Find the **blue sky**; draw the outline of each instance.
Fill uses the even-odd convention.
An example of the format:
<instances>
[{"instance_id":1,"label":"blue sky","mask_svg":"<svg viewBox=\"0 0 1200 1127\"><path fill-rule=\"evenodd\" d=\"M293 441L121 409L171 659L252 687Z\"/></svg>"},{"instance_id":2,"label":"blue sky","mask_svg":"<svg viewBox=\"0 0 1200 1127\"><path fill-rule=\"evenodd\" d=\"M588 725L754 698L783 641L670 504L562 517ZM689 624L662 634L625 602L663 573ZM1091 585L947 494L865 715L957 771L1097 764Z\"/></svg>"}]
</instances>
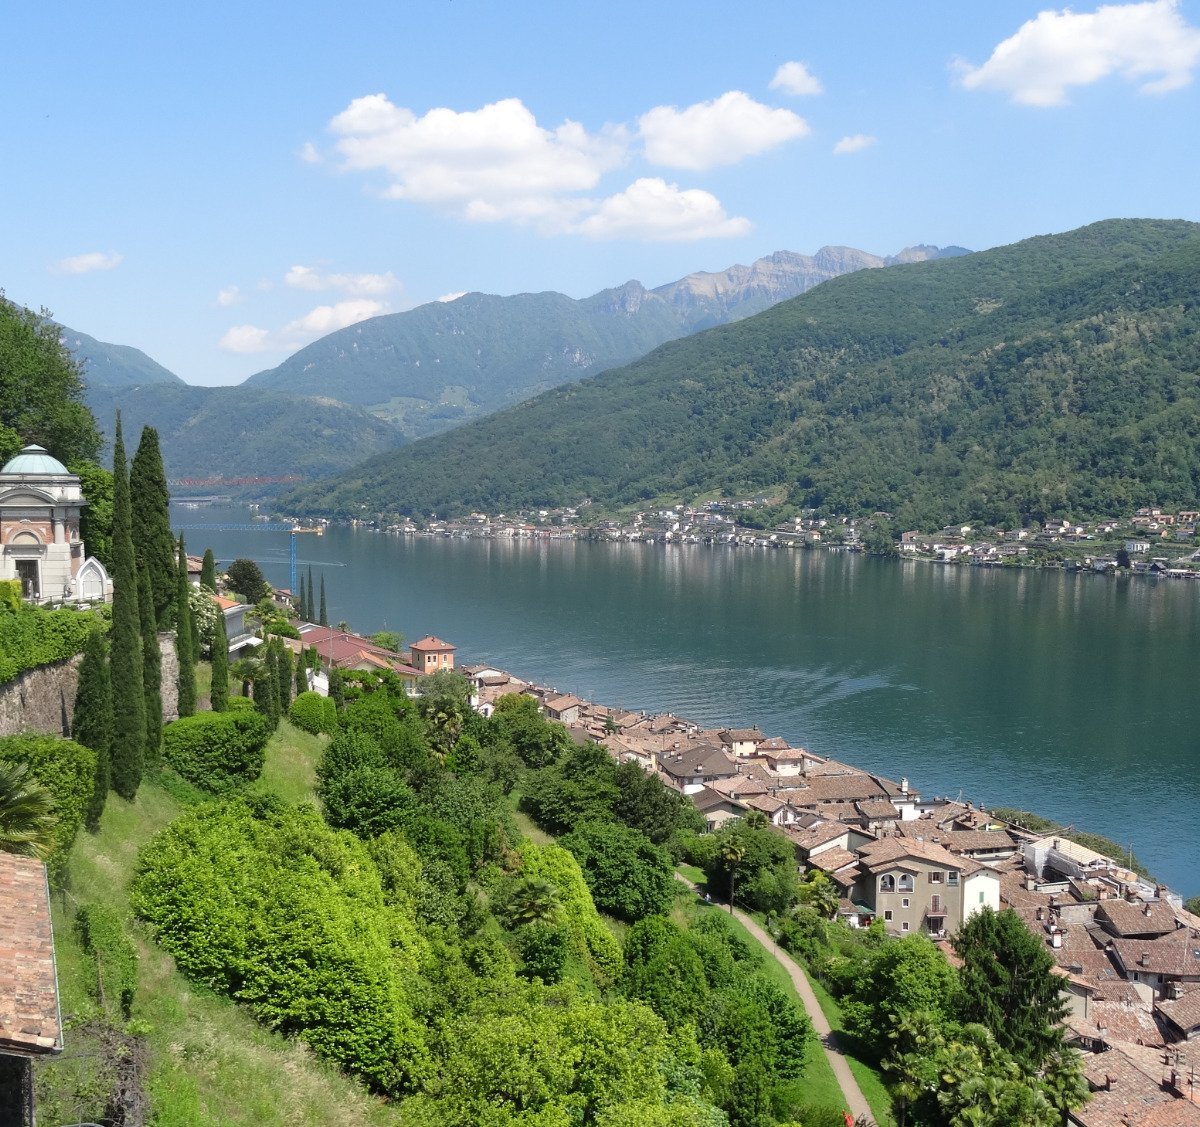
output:
<instances>
[{"instance_id":1,"label":"blue sky","mask_svg":"<svg viewBox=\"0 0 1200 1127\"><path fill-rule=\"evenodd\" d=\"M1200 217L1199 0L1170 0L1058 9L1023 3L624 3L589 4L447 0L436 3L138 5L119 3L21 5L6 16L0 203L0 285L12 300L48 309L71 328L140 348L192 383L235 383L342 324L462 292L562 291L578 298L634 277L650 286L786 249L810 253L831 243L887 254L920 241L980 249L1113 216Z\"/></svg>"}]
</instances>

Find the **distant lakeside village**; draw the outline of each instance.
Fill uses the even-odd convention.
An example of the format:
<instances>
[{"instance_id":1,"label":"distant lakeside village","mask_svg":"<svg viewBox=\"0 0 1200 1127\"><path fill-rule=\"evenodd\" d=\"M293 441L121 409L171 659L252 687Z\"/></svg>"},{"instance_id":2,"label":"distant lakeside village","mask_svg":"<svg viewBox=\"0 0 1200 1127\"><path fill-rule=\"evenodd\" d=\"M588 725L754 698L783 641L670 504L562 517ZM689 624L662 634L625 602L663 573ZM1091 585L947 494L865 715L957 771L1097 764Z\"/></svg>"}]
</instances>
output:
<instances>
[{"instance_id":1,"label":"distant lakeside village","mask_svg":"<svg viewBox=\"0 0 1200 1127\"><path fill-rule=\"evenodd\" d=\"M1084 521L1061 518L1012 529L965 523L949 525L934 534L915 531L894 532L891 513L878 512L864 518L818 516L813 510L766 528L754 517L771 503L763 500L724 501L643 511L624 519L585 520L575 507L528 510L511 515L476 512L456 520L353 521L353 525L392 535L473 539L578 540L659 545L701 545L759 549L819 549L868 553L946 564L992 567L1044 567L1109 574L1120 572L1178 579L1200 579L1200 509L1171 512L1147 506L1117 517Z\"/></svg>"}]
</instances>

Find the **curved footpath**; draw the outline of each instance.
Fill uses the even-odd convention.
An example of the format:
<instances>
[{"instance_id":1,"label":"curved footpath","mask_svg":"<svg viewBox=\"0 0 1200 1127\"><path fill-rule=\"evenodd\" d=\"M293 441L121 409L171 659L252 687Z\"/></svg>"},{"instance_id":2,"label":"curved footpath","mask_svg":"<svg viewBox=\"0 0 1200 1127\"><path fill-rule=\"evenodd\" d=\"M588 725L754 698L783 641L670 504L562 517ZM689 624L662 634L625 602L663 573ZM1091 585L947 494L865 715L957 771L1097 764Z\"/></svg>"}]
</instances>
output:
<instances>
[{"instance_id":1,"label":"curved footpath","mask_svg":"<svg viewBox=\"0 0 1200 1127\"><path fill-rule=\"evenodd\" d=\"M751 917L740 909L734 908L732 913L788 973L813 1025L844 1097L848 1110L854 1118L865 1117L868 1122L874 1122L872 1109L862 1093L837 1042L827 1019L822 1011L805 972L793 959L776 944L771 936ZM698 887L677 871L676 878L698 893Z\"/></svg>"}]
</instances>

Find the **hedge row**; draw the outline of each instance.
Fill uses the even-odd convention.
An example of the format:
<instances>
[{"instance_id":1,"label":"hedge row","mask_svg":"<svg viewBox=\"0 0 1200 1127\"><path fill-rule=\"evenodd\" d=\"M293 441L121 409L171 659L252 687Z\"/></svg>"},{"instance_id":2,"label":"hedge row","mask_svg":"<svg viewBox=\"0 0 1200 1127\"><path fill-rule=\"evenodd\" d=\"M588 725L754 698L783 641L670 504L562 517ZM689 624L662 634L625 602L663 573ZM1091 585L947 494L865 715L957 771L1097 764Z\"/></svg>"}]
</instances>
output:
<instances>
[{"instance_id":1,"label":"hedge row","mask_svg":"<svg viewBox=\"0 0 1200 1127\"><path fill-rule=\"evenodd\" d=\"M99 904L84 904L78 909L75 920L82 947L94 960L96 971L93 992L97 1002L110 1019L129 1019L137 982L138 958L135 947L125 932L120 917L112 908Z\"/></svg>"},{"instance_id":2,"label":"hedge row","mask_svg":"<svg viewBox=\"0 0 1200 1127\"><path fill-rule=\"evenodd\" d=\"M6 602L0 606L0 683L4 683L31 669L65 660L82 651L88 635L98 621L104 621L96 612L68 609L47 610L22 604L14 612Z\"/></svg>"},{"instance_id":3,"label":"hedge row","mask_svg":"<svg viewBox=\"0 0 1200 1127\"><path fill-rule=\"evenodd\" d=\"M205 712L178 719L165 727L163 733L163 755L166 762L186 780L213 794L224 794L238 789L258 779L265 763L265 748L271 733L271 726L267 718L255 712L236 711L219 713Z\"/></svg>"}]
</instances>

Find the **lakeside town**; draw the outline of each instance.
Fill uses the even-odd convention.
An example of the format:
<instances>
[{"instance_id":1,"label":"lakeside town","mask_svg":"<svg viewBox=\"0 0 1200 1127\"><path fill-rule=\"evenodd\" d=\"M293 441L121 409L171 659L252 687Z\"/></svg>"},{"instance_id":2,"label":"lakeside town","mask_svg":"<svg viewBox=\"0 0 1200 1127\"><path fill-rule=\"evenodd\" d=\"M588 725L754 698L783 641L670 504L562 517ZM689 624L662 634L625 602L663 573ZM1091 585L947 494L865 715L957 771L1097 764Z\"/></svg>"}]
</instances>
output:
<instances>
[{"instance_id":1,"label":"lakeside town","mask_svg":"<svg viewBox=\"0 0 1200 1127\"><path fill-rule=\"evenodd\" d=\"M866 518L818 516L814 509L770 525L757 514L772 509L770 500L716 500L705 504L640 511L625 519L588 520L576 507L527 510L514 514L474 512L459 520L356 521L354 525L393 535L478 539L578 540L666 545L700 545L763 549L816 549L861 552L955 565L1047 567L1101 573L1123 572L1183 579L1200 578L1200 509L1169 512L1148 505L1117 517L1093 520L1051 519L1012 530L975 523L949 524L938 532L894 531L891 513L877 512Z\"/></svg>"},{"instance_id":2,"label":"lakeside town","mask_svg":"<svg viewBox=\"0 0 1200 1127\"><path fill-rule=\"evenodd\" d=\"M1012 909L1048 950L1067 995L1069 1042L1082 1051L1092 1101L1070 1115L1082 1127L1119 1127L1154 1110L1158 1124L1200 1121L1197 1069L1200 1058L1200 917L1186 909L1181 895L1130 868L1126 860L1072 840L1068 829L1040 834L975 803L924 794L906 777L897 781L809 751L753 727L708 729L681 716L616 709L528 681L488 663L456 664L456 646L433 636L423 637L400 655L345 629L302 623L296 649L315 647L323 665L312 686L324 693L329 670L391 671L416 695L423 676L452 669L469 678L472 706L487 717L504 695L516 693L533 698L544 717L562 724L573 742L600 744L618 763L633 762L691 800L712 832L734 818L762 819L790 842L801 872L819 871L837 889L836 917L857 930L878 921L892 935L925 934L954 962L950 937L980 908Z\"/></svg>"}]
</instances>

